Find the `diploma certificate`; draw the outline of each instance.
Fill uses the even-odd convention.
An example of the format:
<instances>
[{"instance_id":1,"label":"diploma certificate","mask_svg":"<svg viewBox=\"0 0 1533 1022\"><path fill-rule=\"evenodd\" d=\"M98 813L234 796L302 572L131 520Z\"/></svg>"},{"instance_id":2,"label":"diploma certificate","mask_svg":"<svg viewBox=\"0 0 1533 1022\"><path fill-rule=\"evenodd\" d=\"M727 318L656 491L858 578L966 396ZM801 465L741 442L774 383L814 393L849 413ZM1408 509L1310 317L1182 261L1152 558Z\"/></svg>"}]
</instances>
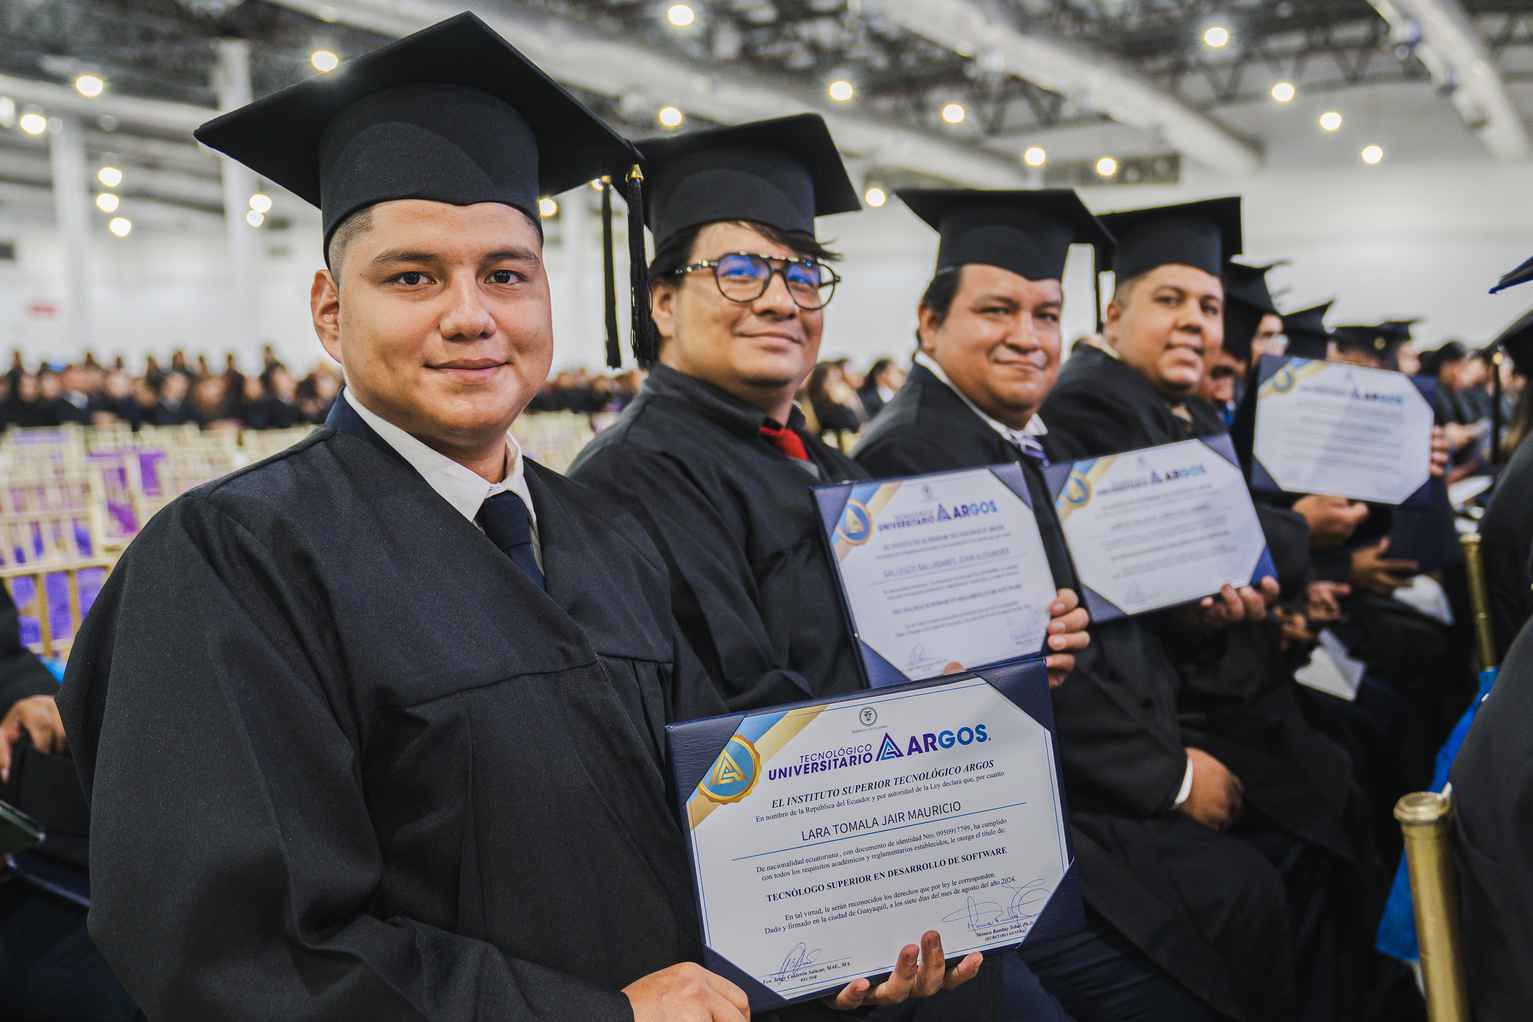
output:
<instances>
[{"instance_id":1,"label":"diploma certificate","mask_svg":"<svg viewBox=\"0 0 1533 1022\"><path fill-rule=\"evenodd\" d=\"M1021 469L1013 464L987 468L815 488L825 532L870 683L876 687L932 678L959 671L1042 653L1055 587Z\"/></svg>"},{"instance_id":2,"label":"diploma certificate","mask_svg":"<svg viewBox=\"0 0 1533 1022\"><path fill-rule=\"evenodd\" d=\"M888 973L900 948L936 928L951 960L973 951L1020 945L1032 933L1056 935L1080 927L1079 892L1071 868L1044 664L1037 660L923 685L876 690L828 701L671 725L667 730L691 855L708 967L742 985L758 1010L833 992L858 977Z\"/></svg>"},{"instance_id":3,"label":"diploma certificate","mask_svg":"<svg viewBox=\"0 0 1533 1022\"><path fill-rule=\"evenodd\" d=\"M1094 622L1164 608L1210 595L1226 584L1243 586L1277 574L1230 438L1222 435L1050 466L1045 474L1083 591L1082 596Z\"/></svg>"},{"instance_id":4,"label":"diploma certificate","mask_svg":"<svg viewBox=\"0 0 1533 1022\"><path fill-rule=\"evenodd\" d=\"M1333 495L1387 505L1425 506L1427 500L1434 416L1429 391L1435 384L1399 373L1334 362L1264 356L1261 361L1257 380L1254 435L1252 440L1251 487L1258 492Z\"/></svg>"}]
</instances>

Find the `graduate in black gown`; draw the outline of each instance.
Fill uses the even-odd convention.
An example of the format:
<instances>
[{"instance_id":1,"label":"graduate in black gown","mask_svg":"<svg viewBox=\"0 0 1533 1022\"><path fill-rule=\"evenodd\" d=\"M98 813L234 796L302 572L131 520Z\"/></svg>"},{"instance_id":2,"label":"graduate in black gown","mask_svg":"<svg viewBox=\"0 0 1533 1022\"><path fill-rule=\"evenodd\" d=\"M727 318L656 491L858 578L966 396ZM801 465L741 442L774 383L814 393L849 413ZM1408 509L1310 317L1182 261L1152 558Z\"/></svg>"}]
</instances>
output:
<instances>
[{"instance_id":1,"label":"graduate in black gown","mask_svg":"<svg viewBox=\"0 0 1533 1022\"><path fill-rule=\"evenodd\" d=\"M833 256L815 237L815 217L858 209L857 197L828 132L818 115L802 115L642 143L649 185L647 218L657 243L650 270L652 314L659 338L658 359L635 402L575 460L571 476L635 507L668 562L677 620L731 709L744 710L860 690L865 684L839 600L834 566L826 554L811 488L815 483L866 477L858 464L809 435L793 397L817 361L826 305L834 290ZM1051 672L1057 680L1073 666L1070 653L1085 642L1085 616L1070 593L1057 604ZM974 1003L997 982L997 970L988 965L969 988L931 1000L932 1017L965 1019L989 1017L990 1004ZM968 960L956 966L958 979L973 973Z\"/></svg>"},{"instance_id":2,"label":"graduate in black gown","mask_svg":"<svg viewBox=\"0 0 1533 1022\"><path fill-rule=\"evenodd\" d=\"M1511 643L1491 694L1481 708L1451 770L1457 843L1454 852L1461 883L1461 919L1464 937L1463 953L1475 1022L1519 1022L1527 1017L1533 995L1533 863L1528 855L1533 842L1533 717L1533 626L1525 623ZM1532 258L1503 277L1495 291L1533 280ZM1520 526L1526 530L1529 504L1525 502L1509 514L1520 513ZM1525 342L1507 348L1514 353L1526 352ZM1524 441L1517 455L1527 458L1528 442Z\"/></svg>"},{"instance_id":3,"label":"graduate in black gown","mask_svg":"<svg viewBox=\"0 0 1533 1022\"><path fill-rule=\"evenodd\" d=\"M1185 743L1209 752L1241 779L1246 804L1233 830L1262 850L1284 874L1293 906L1302 1019L1359 1017L1372 921L1367 917L1365 868L1372 865L1361 802L1348 753L1312 728L1301 711L1291 670L1282 655L1280 633L1266 606L1281 595L1278 580L1265 579L1260 587L1227 588L1216 598L1155 616L1155 627L1183 681L1178 709ZM1239 199L1215 200L1108 215L1103 220L1116 239L1114 296L1107 310L1104 348L1079 352L1069 359L1041 412L1049 427L1094 456L1223 433L1222 420L1195 395L1207 353L1221 344L1223 323L1222 267L1240 247ZM1302 591L1308 580L1308 529L1293 512L1257 507L1285 591Z\"/></svg>"},{"instance_id":4,"label":"graduate in black gown","mask_svg":"<svg viewBox=\"0 0 1533 1022\"><path fill-rule=\"evenodd\" d=\"M1137 618L1092 625L1092 644L1079 655L1069 681L1053 691L1060 752L1084 894L1102 940L1133 943L1140 968L1122 973L1110 996L1080 988L1032 955L1028 960L1076 1018L1180 1018L1291 1019L1295 1013L1289 923L1281 880L1269 862L1239 839L1220 833L1238 811L1239 789L1205 754L1185 749L1175 709L1179 679L1154 634ZM907 384L866 430L854 457L877 477L907 475L1012 462L1023 468L1057 585L1075 589L1074 574L1041 468L1080 455L1036 414L1058 371L1060 355L1061 275L1071 241L1106 247L1107 235L1071 191L995 192L906 190L896 193L941 234L936 271L918 310L920 349ZM1190 756L1205 766L1194 773Z\"/></svg>"},{"instance_id":5,"label":"graduate in black gown","mask_svg":"<svg viewBox=\"0 0 1533 1022\"><path fill-rule=\"evenodd\" d=\"M631 167L638 153L474 16L463 14L351 62L342 78L299 84L206 124L198 138L322 207L328 269L317 272L310 299L316 334L350 381L324 426L282 454L182 496L157 515L125 552L76 640L59 704L92 811L92 936L145 1013L157 1019L462 1019L740 1022L749 1009L739 988L693 963L700 951L683 841L668 797L662 737L667 718L721 708L675 629L664 562L634 519L522 455L506 430L545 379L552 357L551 315L537 198Z\"/></svg>"},{"instance_id":6,"label":"graduate in black gown","mask_svg":"<svg viewBox=\"0 0 1533 1022\"><path fill-rule=\"evenodd\" d=\"M1490 603L1492 626L1500 657L1505 657L1514 638L1533 614L1533 431L1526 428L1533 419L1533 387L1525 385L1512 418L1514 428L1525 431L1517 442L1508 461L1499 474L1479 530L1482 538L1482 555ZM1505 330L1496 340L1520 376L1533 381L1533 312L1529 312Z\"/></svg>"},{"instance_id":7,"label":"graduate in black gown","mask_svg":"<svg viewBox=\"0 0 1533 1022\"><path fill-rule=\"evenodd\" d=\"M0 798L39 820L47 830L43 845L0 863L0 1001L9 1019L87 1019L93 1022L126 1022L141 1016L87 934L85 909L72 897L85 890L83 809L77 780L67 757L66 738L55 700L58 686L52 674L21 641L19 613L6 587L0 583Z\"/></svg>"}]
</instances>

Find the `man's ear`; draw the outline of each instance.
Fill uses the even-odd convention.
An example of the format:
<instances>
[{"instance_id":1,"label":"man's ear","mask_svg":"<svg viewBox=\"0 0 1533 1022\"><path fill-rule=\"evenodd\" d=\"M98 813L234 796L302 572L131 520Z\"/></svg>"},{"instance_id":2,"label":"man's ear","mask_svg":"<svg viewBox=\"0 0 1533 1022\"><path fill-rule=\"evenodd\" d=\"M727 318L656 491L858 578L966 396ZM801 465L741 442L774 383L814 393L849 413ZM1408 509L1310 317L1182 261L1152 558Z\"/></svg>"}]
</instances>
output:
<instances>
[{"instance_id":1,"label":"man's ear","mask_svg":"<svg viewBox=\"0 0 1533 1022\"><path fill-rule=\"evenodd\" d=\"M1102 333L1104 341L1111 346L1116 347L1118 330L1126 307L1115 298L1109 301L1104 318Z\"/></svg>"},{"instance_id":2,"label":"man's ear","mask_svg":"<svg viewBox=\"0 0 1533 1022\"><path fill-rule=\"evenodd\" d=\"M917 332L921 351L929 355L933 353L935 346L935 337L942 325L935 310L928 306L922 305L917 309L918 321Z\"/></svg>"},{"instance_id":3,"label":"man's ear","mask_svg":"<svg viewBox=\"0 0 1533 1022\"><path fill-rule=\"evenodd\" d=\"M650 302L651 318L659 347L675 335L676 306L679 295L679 289L668 281L652 284L650 291Z\"/></svg>"},{"instance_id":4,"label":"man's ear","mask_svg":"<svg viewBox=\"0 0 1533 1022\"><path fill-rule=\"evenodd\" d=\"M311 287L310 301L312 322L317 336L327 353L337 362L343 364L340 324L340 298L337 284L327 268L316 271Z\"/></svg>"}]
</instances>

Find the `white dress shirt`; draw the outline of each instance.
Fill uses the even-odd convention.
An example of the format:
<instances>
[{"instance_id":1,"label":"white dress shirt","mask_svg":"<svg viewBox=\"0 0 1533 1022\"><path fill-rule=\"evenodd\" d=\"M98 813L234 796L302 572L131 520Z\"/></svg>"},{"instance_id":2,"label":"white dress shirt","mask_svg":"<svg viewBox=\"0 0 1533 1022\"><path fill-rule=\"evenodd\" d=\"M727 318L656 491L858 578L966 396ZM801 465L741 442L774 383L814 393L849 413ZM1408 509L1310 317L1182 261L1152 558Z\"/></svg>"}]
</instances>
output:
<instances>
[{"instance_id":1,"label":"white dress shirt","mask_svg":"<svg viewBox=\"0 0 1533 1022\"><path fill-rule=\"evenodd\" d=\"M1047 429L1040 416L1034 414L1020 431L1008 426L985 413L951 382L938 363L923 351L915 355L914 362L923 366L945 385L986 423L1019 449L1025 450L1029 447L1028 438L1035 444L1036 438L1047 433ZM1180 787L1173 801L1173 808L1180 808L1190 796L1193 780L1193 764L1189 757ZM1108 352L1114 357L1118 357L1116 352Z\"/></svg>"},{"instance_id":2,"label":"white dress shirt","mask_svg":"<svg viewBox=\"0 0 1533 1022\"><path fill-rule=\"evenodd\" d=\"M1025 450L1037 443L1036 438L1047 434L1047 428L1040 416L1035 413L1021 429L1015 429L990 416L977 406L958 388L953 384L939 364L921 350L914 357L915 363L924 367L952 391L983 421L1009 442L1021 449Z\"/></svg>"},{"instance_id":3,"label":"white dress shirt","mask_svg":"<svg viewBox=\"0 0 1533 1022\"><path fill-rule=\"evenodd\" d=\"M513 492L527 508L531 530L533 553L541 569L542 563L536 512L527 483L521 449L515 438L508 433L506 437L506 472L501 483L491 483L473 471L433 449L420 440L366 408L347 387L342 396L364 421L393 449L451 506L477 527L476 517L484 501L502 492Z\"/></svg>"}]
</instances>

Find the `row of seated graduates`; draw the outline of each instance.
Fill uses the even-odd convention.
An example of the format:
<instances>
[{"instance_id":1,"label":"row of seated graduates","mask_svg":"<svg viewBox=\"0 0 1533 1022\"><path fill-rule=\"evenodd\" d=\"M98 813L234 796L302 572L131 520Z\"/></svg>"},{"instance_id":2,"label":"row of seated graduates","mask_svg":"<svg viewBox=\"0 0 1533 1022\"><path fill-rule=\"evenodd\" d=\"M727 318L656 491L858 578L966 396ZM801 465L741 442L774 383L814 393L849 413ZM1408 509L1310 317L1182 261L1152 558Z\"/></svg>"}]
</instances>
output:
<instances>
[{"instance_id":1,"label":"row of seated graduates","mask_svg":"<svg viewBox=\"0 0 1533 1022\"><path fill-rule=\"evenodd\" d=\"M140 373L129 372L120 356L111 367L104 367L91 355L65 366L43 365L30 372L16 351L9 369L0 379L0 428L45 428L68 424L97 425L125 424L133 428L190 424L203 428L236 426L249 429L282 429L322 423L340 388L342 379L333 367L320 362L300 381L273 354L258 375L241 373L231 352L221 373L207 371L207 356L198 356L194 368L184 367L185 357L179 351L173 361L184 366L162 371L151 356Z\"/></svg>"}]
</instances>

